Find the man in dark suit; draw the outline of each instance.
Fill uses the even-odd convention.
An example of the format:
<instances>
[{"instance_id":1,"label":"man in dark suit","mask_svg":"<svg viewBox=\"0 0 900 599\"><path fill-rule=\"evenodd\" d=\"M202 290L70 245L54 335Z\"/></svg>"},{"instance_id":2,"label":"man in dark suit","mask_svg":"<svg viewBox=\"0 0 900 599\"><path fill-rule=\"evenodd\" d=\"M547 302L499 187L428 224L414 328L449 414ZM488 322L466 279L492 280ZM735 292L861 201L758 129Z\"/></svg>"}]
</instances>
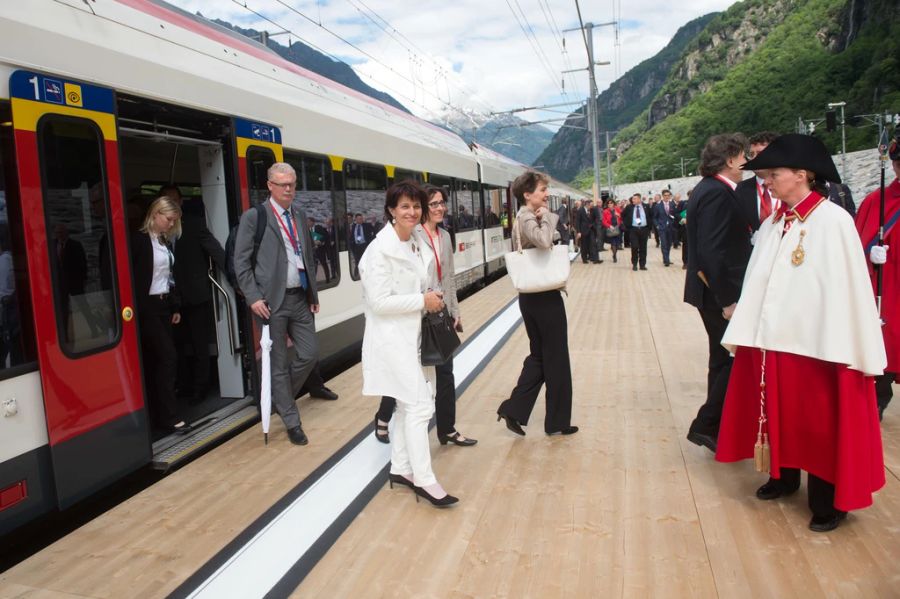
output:
<instances>
[{"instance_id":1,"label":"man in dark suit","mask_svg":"<svg viewBox=\"0 0 900 599\"><path fill-rule=\"evenodd\" d=\"M557 229L560 236L560 243L563 245L568 245L569 241L569 210L567 200L563 199L560 206L557 211L557 214L559 218L557 225Z\"/></svg>"},{"instance_id":2,"label":"man in dark suit","mask_svg":"<svg viewBox=\"0 0 900 599\"><path fill-rule=\"evenodd\" d=\"M308 440L302 429L298 410L294 401L293 388L306 380L318 360L318 346L313 315L319 312L316 278L312 272L315 262L313 243L307 228L300 224L306 222L306 215L293 201L297 180L293 167L286 163L275 163L269 169L267 183L270 195L266 201L267 223L257 223L257 211L249 210L242 215L236 236L234 256L235 273L246 302L259 319L269 324L272 343L271 356L271 376L272 402L284 422L291 442L300 445L308 444ZM256 226L266 227L256 255L255 267L251 262ZM289 360L287 345L288 336L292 342L295 355Z\"/></svg>"},{"instance_id":3,"label":"man in dark suit","mask_svg":"<svg viewBox=\"0 0 900 599\"><path fill-rule=\"evenodd\" d=\"M652 222L649 206L643 202L640 193L635 193L631 198L631 203L623 210L621 220L630 241L632 263L634 271L641 270L646 270L647 248Z\"/></svg>"},{"instance_id":4,"label":"man in dark suit","mask_svg":"<svg viewBox=\"0 0 900 599\"><path fill-rule=\"evenodd\" d=\"M576 211L575 220L576 231L580 245L580 250L582 262L586 264L593 259L594 246L590 215L591 201L585 199L580 208Z\"/></svg>"},{"instance_id":5,"label":"man in dark suit","mask_svg":"<svg viewBox=\"0 0 900 599\"><path fill-rule=\"evenodd\" d=\"M763 221L780 205L779 201L771 196L765 182L766 170L756 171L753 178L743 180L739 182L735 190L739 203L740 212L750 228L755 232ZM773 132L765 131L753 135L749 139L750 149L747 157L752 159L766 148L779 135Z\"/></svg>"},{"instance_id":6,"label":"man in dark suit","mask_svg":"<svg viewBox=\"0 0 900 599\"><path fill-rule=\"evenodd\" d=\"M368 245L375 238L375 231L372 225L365 222L362 213L355 213L355 222L350 225L349 232L349 244L351 253L354 259L354 265L355 278L359 278L358 269L358 264L364 252Z\"/></svg>"},{"instance_id":7,"label":"man in dark suit","mask_svg":"<svg viewBox=\"0 0 900 599\"><path fill-rule=\"evenodd\" d=\"M659 242L663 258L664 266L670 266L670 252L675 238L676 228L676 206L672 199L672 192L667 189L662 191L662 196L660 201L654 204L651 211L652 215L652 219L659 237Z\"/></svg>"},{"instance_id":8,"label":"man in dark suit","mask_svg":"<svg viewBox=\"0 0 900 599\"><path fill-rule=\"evenodd\" d=\"M743 176L741 168L745 162L746 140L741 134L721 134L709 139L701 154L700 171L704 177L693 190L688 204L687 223L689 251L684 300L698 309L708 336L709 353L707 398L690 427L687 437L693 443L706 447L715 452L722 411L733 359L720 343L740 295L745 271L751 254L750 229L740 209L734 189Z\"/></svg>"},{"instance_id":9,"label":"man in dark suit","mask_svg":"<svg viewBox=\"0 0 900 599\"><path fill-rule=\"evenodd\" d=\"M180 340L178 346L181 375L180 393L196 401L205 399L209 384L211 355L210 344L215 342L211 290L207 274L211 261L220 272L225 273L225 253L223 247L208 229L202 199L183 200L179 188L174 185L165 185L159 190L160 196L166 196L182 208L182 235L172 243L175 257L174 274L175 285L181 298L181 325L178 329Z\"/></svg>"},{"instance_id":10,"label":"man in dark suit","mask_svg":"<svg viewBox=\"0 0 900 599\"><path fill-rule=\"evenodd\" d=\"M602 210L600 202L593 204L590 211L591 225L594 242L594 249L593 251L594 263L601 263L604 261L599 259L599 252L604 251L604 229L602 223Z\"/></svg>"}]
</instances>

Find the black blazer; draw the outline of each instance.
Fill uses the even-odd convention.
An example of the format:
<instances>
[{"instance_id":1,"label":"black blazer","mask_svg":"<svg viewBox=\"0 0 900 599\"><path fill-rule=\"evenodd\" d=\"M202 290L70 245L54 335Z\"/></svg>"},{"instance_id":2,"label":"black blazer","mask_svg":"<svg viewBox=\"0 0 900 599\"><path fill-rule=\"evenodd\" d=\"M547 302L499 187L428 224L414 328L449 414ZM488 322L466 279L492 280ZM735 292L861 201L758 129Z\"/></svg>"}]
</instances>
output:
<instances>
[{"instance_id":1,"label":"black blazer","mask_svg":"<svg viewBox=\"0 0 900 599\"><path fill-rule=\"evenodd\" d=\"M220 272L225 272L225 253L223 247L208 229L202 207L193 204L199 200L188 200L183 203L182 234L172 245L176 259L174 269L175 284L183 304L197 305L210 300L210 284L207 275L210 257Z\"/></svg>"},{"instance_id":2,"label":"black blazer","mask_svg":"<svg viewBox=\"0 0 900 599\"><path fill-rule=\"evenodd\" d=\"M665 207L666 202L660 201L653 205L651 218L654 224L659 228L665 229L672 227L676 224L676 207L675 202L670 200L668 203L669 207L669 214L666 214Z\"/></svg>"},{"instance_id":3,"label":"black blazer","mask_svg":"<svg viewBox=\"0 0 900 599\"><path fill-rule=\"evenodd\" d=\"M622 212L621 217L621 223L626 231L630 231L632 228L634 208L634 204L629 203ZM641 203L647 224L646 227L652 227L653 223L653 218L649 207L647 203Z\"/></svg>"},{"instance_id":4,"label":"black blazer","mask_svg":"<svg viewBox=\"0 0 900 599\"><path fill-rule=\"evenodd\" d=\"M688 259L684 301L698 308L711 310L723 308L736 302L739 298L745 272L752 249L750 241L751 232L739 208L737 196L727 184L713 177L704 177L693 190L688 204L687 221ZM702 281L697 272L703 272L709 287Z\"/></svg>"},{"instance_id":5,"label":"black blazer","mask_svg":"<svg viewBox=\"0 0 900 599\"><path fill-rule=\"evenodd\" d=\"M577 210L575 217L575 227L578 232L583 235L589 234L591 229L591 219L584 205Z\"/></svg>"},{"instance_id":6,"label":"black blazer","mask_svg":"<svg viewBox=\"0 0 900 599\"><path fill-rule=\"evenodd\" d=\"M758 201L758 189L755 176L749 179L746 179L737 185L735 192L738 200L738 204L741 215L750 228L754 231L758 230L760 225Z\"/></svg>"},{"instance_id":7,"label":"black blazer","mask_svg":"<svg viewBox=\"0 0 900 599\"><path fill-rule=\"evenodd\" d=\"M152 244L149 234L134 231L131 238L131 250L133 277L135 286L133 291L139 317L143 309L147 309L148 304L150 287L152 282L153 266L153 253ZM177 312L180 308L181 303L177 288L173 288L168 297L168 302L173 312Z\"/></svg>"},{"instance_id":8,"label":"black blazer","mask_svg":"<svg viewBox=\"0 0 900 599\"><path fill-rule=\"evenodd\" d=\"M372 224L365 222L361 223L364 241L364 245L368 245L374 239L376 234ZM350 245L359 245L356 241L356 231L357 223L355 221L349 225L348 235Z\"/></svg>"}]
</instances>

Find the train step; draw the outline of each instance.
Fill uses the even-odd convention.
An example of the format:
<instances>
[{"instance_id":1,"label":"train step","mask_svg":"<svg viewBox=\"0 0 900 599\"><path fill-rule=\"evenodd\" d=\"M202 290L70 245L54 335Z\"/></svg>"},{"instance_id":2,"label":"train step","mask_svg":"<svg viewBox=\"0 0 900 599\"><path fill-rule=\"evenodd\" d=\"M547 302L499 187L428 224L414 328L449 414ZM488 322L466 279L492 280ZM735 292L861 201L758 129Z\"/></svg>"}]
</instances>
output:
<instances>
[{"instance_id":1,"label":"train step","mask_svg":"<svg viewBox=\"0 0 900 599\"><path fill-rule=\"evenodd\" d=\"M238 400L219 410L191 423L192 431L187 434L173 433L153 443L153 454L152 465L154 469L166 471L174 466L245 428L259 418L259 413L252 397L248 397L242 400Z\"/></svg>"}]
</instances>

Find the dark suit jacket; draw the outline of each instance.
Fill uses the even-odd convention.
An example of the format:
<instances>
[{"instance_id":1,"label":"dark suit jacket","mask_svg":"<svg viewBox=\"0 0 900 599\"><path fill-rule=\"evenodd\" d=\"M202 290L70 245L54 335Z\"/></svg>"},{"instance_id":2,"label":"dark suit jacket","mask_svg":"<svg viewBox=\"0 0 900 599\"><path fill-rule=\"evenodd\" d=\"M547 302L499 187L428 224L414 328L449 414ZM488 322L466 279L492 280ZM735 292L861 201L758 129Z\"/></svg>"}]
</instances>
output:
<instances>
[{"instance_id":1,"label":"dark suit jacket","mask_svg":"<svg viewBox=\"0 0 900 599\"><path fill-rule=\"evenodd\" d=\"M658 229L664 229L672 227L676 224L676 206L674 201L669 201L669 212L667 215L665 208L665 202L661 201L653 205L651 219Z\"/></svg>"},{"instance_id":2,"label":"dark suit jacket","mask_svg":"<svg viewBox=\"0 0 900 599\"><path fill-rule=\"evenodd\" d=\"M223 248L207 227L202 205L195 205L200 200L188 200L183 203L182 234L173 244L175 258L174 277L182 302L189 305L196 305L210 300L210 284L207 275L210 257L220 272L225 272L225 253Z\"/></svg>"},{"instance_id":3,"label":"dark suit jacket","mask_svg":"<svg viewBox=\"0 0 900 599\"><path fill-rule=\"evenodd\" d=\"M746 223L754 231L758 230L760 224L758 202L758 193L756 180L755 176L739 183L735 191L738 201L739 210Z\"/></svg>"},{"instance_id":4,"label":"dark suit jacket","mask_svg":"<svg viewBox=\"0 0 900 599\"><path fill-rule=\"evenodd\" d=\"M595 234L602 229L602 211L596 205L592 207L590 215L591 219L591 228Z\"/></svg>"},{"instance_id":5,"label":"dark suit jacket","mask_svg":"<svg viewBox=\"0 0 900 599\"><path fill-rule=\"evenodd\" d=\"M133 232L131 238L131 253L134 283L135 283L134 294L139 315L146 306L148 301L153 272L153 251L152 244L149 234L138 232ZM180 297L177 287L171 290L168 300L171 308L176 313L180 308Z\"/></svg>"},{"instance_id":6,"label":"dark suit jacket","mask_svg":"<svg viewBox=\"0 0 900 599\"><path fill-rule=\"evenodd\" d=\"M621 217L621 223L625 230L625 231L629 231L633 228L632 226L634 214L634 204L629 203L622 212ZM641 203L647 223L648 228L653 225L653 218L649 207L647 203Z\"/></svg>"},{"instance_id":7,"label":"dark suit jacket","mask_svg":"<svg viewBox=\"0 0 900 599\"><path fill-rule=\"evenodd\" d=\"M583 205L576 213L575 218L575 227L577 231L583 235L589 234L591 230L591 220L589 214Z\"/></svg>"},{"instance_id":8,"label":"dark suit jacket","mask_svg":"<svg viewBox=\"0 0 900 599\"><path fill-rule=\"evenodd\" d=\"M739 298L745 272L751 253L751 232L739 208L737 196L727 184L713 177L705 177L695 186L688 204L687 224L688 254L687 274L685 284L684 301L696 307L709 310L720 309L736 302ZM707 287L697 273L703 272L709 286Z\"/></svg>"},{"instance_id":9,"label":"dark suit jacket","mask_svg":"<svg viewBox=\"0 0 900 599\"><path fill-rule=\"evenodd\" d=\"M370 223L365 222L361 224L366 247L374 239L376 234L374 228ZM348 232L349 242L352 245L358 245L356 239L357 222L354 222L350 224Z\"/></svg>"}]
</instances>

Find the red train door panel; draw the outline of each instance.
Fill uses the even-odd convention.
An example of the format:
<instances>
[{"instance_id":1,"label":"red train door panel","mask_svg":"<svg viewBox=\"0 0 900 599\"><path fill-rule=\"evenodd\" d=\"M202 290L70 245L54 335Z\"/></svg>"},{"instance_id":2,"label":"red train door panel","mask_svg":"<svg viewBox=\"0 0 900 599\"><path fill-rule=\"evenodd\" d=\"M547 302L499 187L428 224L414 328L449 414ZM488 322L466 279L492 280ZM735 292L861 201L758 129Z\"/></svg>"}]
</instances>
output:
<instances>
[{"instance_id":1,"label":"red train door panel","mask_svg":"<svg viewBox=\"0 0 900 599\"><path fill-rule=\"evenodd\" d=\"M31 72L17 71L9 78L14 132L38 354L57 497L60 507L66 507L150 460L150 441L142 389L127 240L127 223L121 191L114 94L110 89Z\"/></svg>"}]
</instances>

